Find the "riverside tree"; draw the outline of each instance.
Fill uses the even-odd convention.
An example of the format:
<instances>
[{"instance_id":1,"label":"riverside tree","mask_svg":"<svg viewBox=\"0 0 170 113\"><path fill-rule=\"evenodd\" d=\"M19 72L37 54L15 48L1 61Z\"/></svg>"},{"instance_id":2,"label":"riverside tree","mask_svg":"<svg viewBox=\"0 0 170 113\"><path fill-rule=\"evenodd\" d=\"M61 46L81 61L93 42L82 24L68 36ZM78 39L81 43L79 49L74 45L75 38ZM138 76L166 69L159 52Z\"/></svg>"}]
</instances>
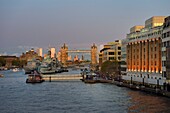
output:
<instances>
[{"instance_id":1,"label":"riverside tree","mask_svg":"<svg viewBox=\"0 0 170 113\"><path fill-rule=\"evenodd\" d=\"M109 75L113 77L114 78L118 76L119 74L119 69L120 65L118 61L114 60L116 61L110 61L108 60L104 62L101 67L101 72L107 75Z\"/></svg>"},{"instance_id":2,"label":"riverside tree","mask_svg":"<svg viewBox=\"0 0 170 113\"><path fill-rule=\"evenodd\" d=\"M0 66L5 66L6 62L6 60L4 58L0 57Z\"/></svg>"}]
</instances>

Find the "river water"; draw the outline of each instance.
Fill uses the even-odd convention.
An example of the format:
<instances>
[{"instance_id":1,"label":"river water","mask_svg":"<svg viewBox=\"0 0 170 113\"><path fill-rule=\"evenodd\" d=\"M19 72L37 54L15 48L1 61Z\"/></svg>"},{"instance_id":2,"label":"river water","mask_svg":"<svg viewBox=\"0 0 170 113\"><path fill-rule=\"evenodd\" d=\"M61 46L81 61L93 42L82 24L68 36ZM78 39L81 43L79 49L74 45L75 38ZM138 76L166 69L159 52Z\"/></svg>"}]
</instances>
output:
<instances>
[{"instance_id":1,"label":"river water","mask_svg":"<svg viewBox=\"0 0 170 113\"><path fill-rule=\"evenodd\" d=\"M0 113L170 113L170 99L168 98L157 96L128 89L129 88L120 87L110 84L86 84L80 81L60 82L44 82L40 84L26 84L25 82L27 77L23 71L16 72L8 71L0 71L1 74L4 74L4 78L0 78Z\"/></svg>"}]
</instances>

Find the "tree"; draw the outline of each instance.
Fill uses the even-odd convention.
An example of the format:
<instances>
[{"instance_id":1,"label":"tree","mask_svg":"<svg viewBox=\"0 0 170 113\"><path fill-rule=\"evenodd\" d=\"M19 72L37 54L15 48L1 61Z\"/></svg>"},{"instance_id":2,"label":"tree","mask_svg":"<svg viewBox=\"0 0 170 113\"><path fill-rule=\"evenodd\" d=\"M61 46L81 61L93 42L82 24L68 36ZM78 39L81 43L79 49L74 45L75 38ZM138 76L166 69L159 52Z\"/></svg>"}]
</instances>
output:
<instances>
[{"instance_id":1,"label":"tree","mask_svg":"<svg viewBox=\"0 0 170 113\"><path fill-rule=\"evenodd\" d=\"M111 76L115 77L119 75L119 69L120 65L119 65L118 61L110 61L108 60L104 62L101 67L101 72L104 73L108 75L113 75Z\"/></svg>"},{"instance_id":2,"label":"tree","mask_svg":"<svg viewBox=\"0 0 170 113\"><path fill-rule=\"evenodd\" d=\"M20 67L22 67L26 65L27 63L27 61L25 60L20 60Z\"/></svg>"},{"instance_id":3,"label":"tree","mask_svg":"<svg viewBox=\"0 0 170 113\"><path fill-rule=\"evenodd\" d=\"M5 66L6 62L6 60L2 57L0 57L0 66Z\"/></svg>"},{"instance_id":4,"label":"tree","mask_svg":"<svg viewBox=\"0 0 170 113\"><path fill-rule=\"evenodd\" d=\"M12 63L13 66L20 66L20 62L17 58L17 60L13 60Z\"/></svg>"},{"instance_id":5,"label":"tree","mask_svg":"<svg viewBox=\"0 0 170 113\"><path fill-rule=\"evenodd\" d=\"M26 65L27 61L26 60L22 60L16 59L18 60L13 60L12 63L13 66L17 66L22 67L25 65Z\"/></svg>"}]
</instances>

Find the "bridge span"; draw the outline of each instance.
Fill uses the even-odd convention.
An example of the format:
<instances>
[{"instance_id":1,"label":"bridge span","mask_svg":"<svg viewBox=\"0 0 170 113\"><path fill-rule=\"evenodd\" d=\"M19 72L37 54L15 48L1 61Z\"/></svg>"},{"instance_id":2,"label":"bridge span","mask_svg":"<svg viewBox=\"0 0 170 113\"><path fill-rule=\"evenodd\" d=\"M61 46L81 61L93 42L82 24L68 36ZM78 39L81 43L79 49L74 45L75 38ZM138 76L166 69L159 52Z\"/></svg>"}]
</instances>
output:
<instances>
[{"instance_id":1,"label":"bridge span","mask_svg":"<svg viewBox=\"0 0 170 113\"><path fill-rule=\"evenodd\" d=\"M66 52L71 53L91 53L91 50L69 50Z\"/></svg>"}]
</instances>

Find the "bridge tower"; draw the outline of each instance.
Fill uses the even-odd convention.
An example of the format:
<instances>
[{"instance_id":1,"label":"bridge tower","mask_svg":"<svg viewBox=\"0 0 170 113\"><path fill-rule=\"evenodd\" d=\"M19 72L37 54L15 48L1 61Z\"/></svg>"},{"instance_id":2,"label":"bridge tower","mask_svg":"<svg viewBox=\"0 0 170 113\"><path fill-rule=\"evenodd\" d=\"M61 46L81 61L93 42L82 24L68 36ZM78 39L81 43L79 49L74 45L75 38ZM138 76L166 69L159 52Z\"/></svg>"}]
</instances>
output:
<instances>
[{"instance_id":1,"label":"bridge tower","mask_svg":"<svg viewBox=\"0 0 170 113\"><path fill-rule=\"evenodd\" d=\"M68 47L64 42L64 44L61 48L60 50L61 54L60 58L61 60L61 64L62 62L63 66L67 66L68 54Z\"/></svg>"},{"instance_id":2,"label":"bridge tower","mask_svg":"<svg viewBox=\"0 0 170 113\"><path fill-rule=\"evenodd\" d=\"M94 43L91 47L91 62L92 66L96 65L97 63L97 47Z\"/></svg>"}]
</instances>

